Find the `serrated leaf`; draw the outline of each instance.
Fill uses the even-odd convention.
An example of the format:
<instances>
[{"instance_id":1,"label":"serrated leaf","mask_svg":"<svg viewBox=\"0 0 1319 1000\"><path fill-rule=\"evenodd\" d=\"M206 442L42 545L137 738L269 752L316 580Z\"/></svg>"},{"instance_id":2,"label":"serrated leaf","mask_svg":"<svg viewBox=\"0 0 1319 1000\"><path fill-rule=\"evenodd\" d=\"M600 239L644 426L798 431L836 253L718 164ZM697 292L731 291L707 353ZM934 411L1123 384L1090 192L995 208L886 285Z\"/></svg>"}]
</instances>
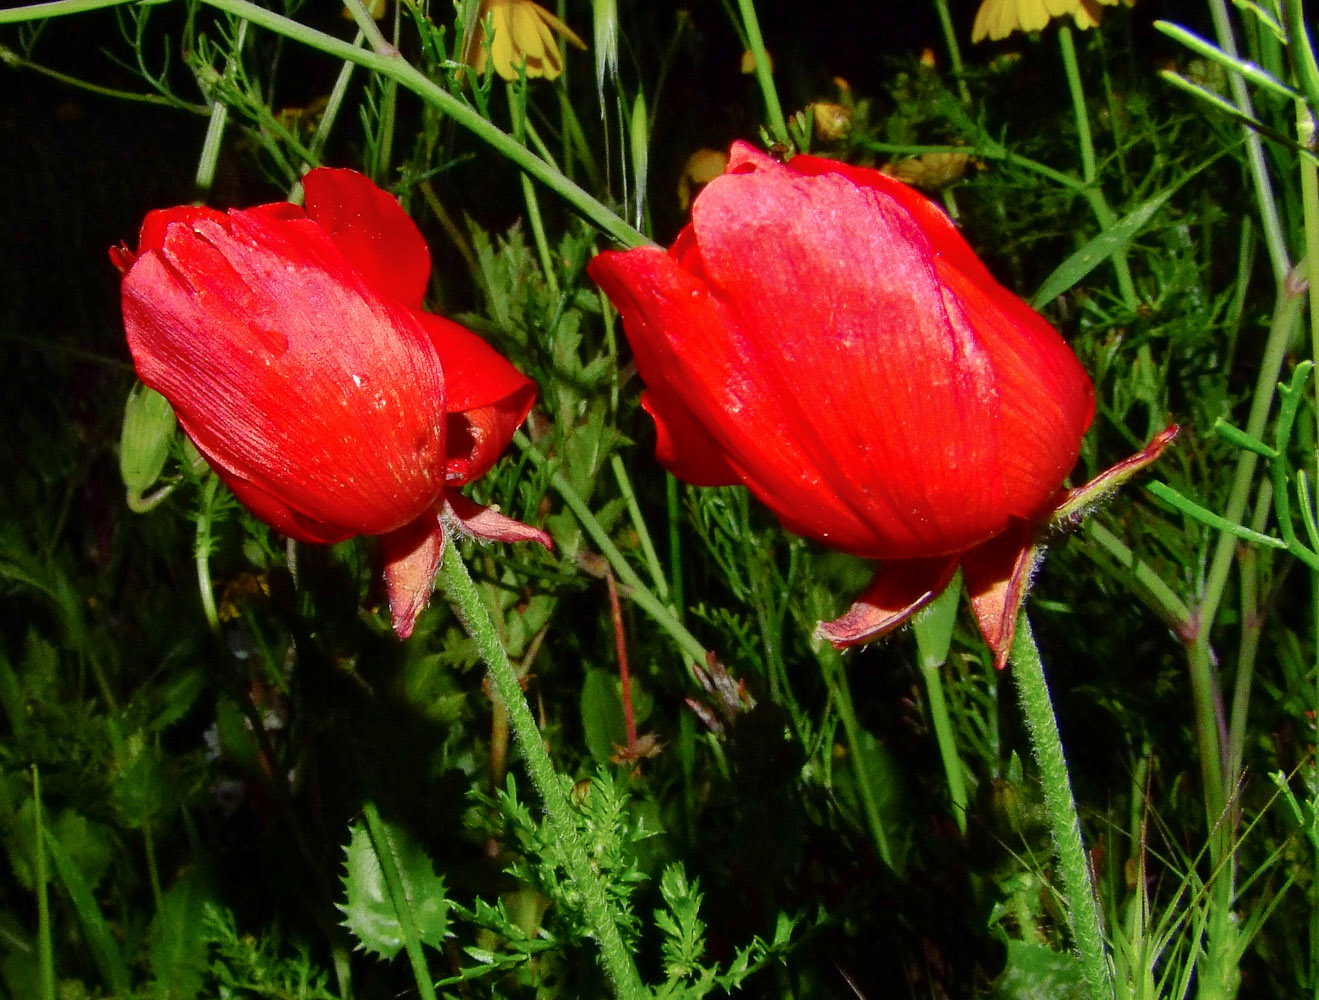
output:
<instances>
[{"instance_id":1,"label":"serrated leaf","mask_svg":"<svg viewBox=\"0 0 1319 1000\"><path fill-rule=\"evenodd\" d=\"M148 953L156 996L170 1000L190 1000L199 994L204 983L208 960L208 943L205 934L205 910L210 894L196 873L186 873L162 897L161 906L152 920Z\"/></svg>"},{"instance_id":2,"label":"serrated leaf","mask_svg":"<svg viewBox=\"0 0 1319 1000\"><path fill-rule=\"evenodd\" d=\"M995 985L994 1000L1075 1000L1085 995L1080 963L1074 956L1055 951L1043 945L1011 939L1007 946L1007 964Z\"/></svg>"},{"instance_id":3,"label":"serrated leaf","mask_svg":"<svg viewBox=\"0 0 1319 1000\"><path fill-rule=\"evenodd\" d=\"M47 829L44 837L45 847L53 866L69 897L82 929L85 940L105 984L115 993L126 993L129 988L129 979L120 949L95 898L93 891L95 879L88 878L52 831ZM69 821L63 825L75 839L73 847L86 856L88 831L93 825L79 814L67 809L64 815Z\"/></svg>"},{"instance_id":4,"label":"serrated leaf","mask_svg":"<svg viewBox=\"0 0 1319 1000\"><path fill-rule=\"evenodd\" d=\"M402 930L374 847L364 824L355 823L350 826L350 839L345 852L345 902L339 907L345 917L343 924L354 936L362 949L390 960L403 948ZM423 849L402 828L384 822L385 832L403 887L418 937L423 943L435 948L440 948L447 933L449 907L443 879L435 874L432 861Z\"/></svg>"}]
</instances>

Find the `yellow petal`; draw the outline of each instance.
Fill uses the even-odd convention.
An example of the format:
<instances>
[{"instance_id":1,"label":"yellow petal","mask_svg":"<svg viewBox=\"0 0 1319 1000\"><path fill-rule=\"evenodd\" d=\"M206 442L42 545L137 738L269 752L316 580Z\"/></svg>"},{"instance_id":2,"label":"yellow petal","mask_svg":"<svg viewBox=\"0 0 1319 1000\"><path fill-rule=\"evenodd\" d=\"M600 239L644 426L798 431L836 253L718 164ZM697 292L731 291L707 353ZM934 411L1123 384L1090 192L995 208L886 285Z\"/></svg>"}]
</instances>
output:
<instances>
[{"instance_id":1,"label":"yellow petal","mask_svg":"<svg viewBox=\"0 0 1319 1000\"><path fill-rule=\"evenodd\" d=\"M972 30L971 38L972 44L977 43L986 37L989 31L989 25L991 10L995 4L995 0L984 0L977 11Z\"/></svg>"},{"instance_id":2,"label":"yellow petal","mask_svg":"<svg viewBox=\"0 0 1319 1000\"><path fill-rule=\"evenodd\" d=\"M556 79L561 73L563 68L562 57L558 40L551 28L542 18L537 17L534 26L538 39L535 58L528 48L528 76L542 76L548 80Z\"/></svg>"},{"instance_id":3,"label":"yellow petal","mask_svg":"<svg viewBox=\"0 0 1319 1000\"><path fill-rule=\"evenodd\" d=\"M568 42L578 48L585 50L587 46L578 35L554 14L542 7L533 4L540 11L541 19ZM1117 0L1110 0L1111 3Z\"/></svg>"},{"instance_id":4,"label":"yellow petal","mask_svg":"<svg viewBox=\"0 0 1319 1000\"><path fill-rule=\"evenodd\" d=\"M1102 9L1098 4L1103 0L1081 0L1077 8L1073 13L1073 18L1078 29L1084 30L1099 26L1102 16Z\"/></svg>"},{"instance_id":5,"label":"yellow petal","mask_svg":"<svg viewBox=\"0 0 1319 1000\"><path fill-rule=\"evenodd\" d=\"M1043 0L1020 0L1017 6L1018 22L1023 31L1038 31L1046 27L1050 19L1048 11Z\"/></svg>"},{"instance_id":6,"label":"yellow petal","mask_svg":"<svg viewBox=\"0 0 1319 1000\"><path fill-rule=\"evenodd\" d=\"M491 40L490 53L496 73L504 79L515 80L519 78L517 63L521 63L521 58L515 50L512 30L507 11L494 12L493 36Z\"/></svg>"}]
</instances>

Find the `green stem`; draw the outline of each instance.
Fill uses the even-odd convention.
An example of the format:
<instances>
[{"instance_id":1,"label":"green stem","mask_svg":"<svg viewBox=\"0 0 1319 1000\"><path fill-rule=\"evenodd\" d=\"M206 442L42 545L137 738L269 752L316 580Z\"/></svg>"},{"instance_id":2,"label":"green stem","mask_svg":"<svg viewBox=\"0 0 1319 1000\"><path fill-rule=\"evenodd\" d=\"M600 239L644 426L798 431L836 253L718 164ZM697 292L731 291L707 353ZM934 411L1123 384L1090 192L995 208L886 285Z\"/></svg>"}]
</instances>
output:
<instances>
[{"instance_id":1,"label":"green stem","mask_svg":"<svg viewBox=\"0 0 1319 1000\"><path fill-rule=\"evenodd\" d=\"M643 555L652 578L657 596L660 601L667 603L669 599L668 585L653 542L621 458L616 454L611 457L611 467L626 505L634 528L637 532Z\"/></svg>"},{"instance_id":2,"label":"green stem","mask_svg":"<svg viewBox=\"0 0 1319 1000\"><path fill-rule=\"evenodd\" d=\"M950 66L957 81L958 92L963 103L969 104L971 99L970 93L964 77L964 70L956 31L952 19L947 0L934 0L950 62Z\"/></svg>"},{"instance_id":3,"label":"green stem","mask_svg":"<svg viewBox=\"0 0 1319 1000\"><path fill-rule=\"evenodd\" d=\"M521 173L520 180L529 224L546 284L553 298L557 300L560 294L559 282L534 187L527 173ZM508 82L507 92L514 139L524 143L527 129L526 108L527 91L525 82L520 85Z\"/></svg>"},{"instance_id":4,"label":"green stem","mask_svg":"<svg viewBox=\"0 0 1319 1000\"><path fill-rule=\"evenodd\" d=\"M159 874L159 869L150 820L142 825L143 848L149 880L156 912L162 912L164 907L162 887Z\"/></svg>"},{"instance_id":5,"label":"green stem","mask_svg":"<svg viewBox=\"0 0 1319 1000\"><path fill-rule=\"evenodd\" d=\"M960 832L965 835L968 800L964 768L960 758L945 695L942 673L950 652L962 587L960 570L945 589L912 624L917 644L918 660L926 687L930 716L947 782L953 814Z\"/></svg>"},{"instance_id":6,"label":"green stem","mask_svg":"<svg viewBox=\"0 0 1319 1000\"><path fill-rule=\"evenodd\" d=\"M1226 764L1224 757L1226 732L1214 674L1210 632L1216 619L1239 542L1228 532L1220 532L1210 562L1195 620L1197 629L1186 647L1208 823L1214 832L1223 828L1219 822L1230 790L1225 784ZM1282 282L1259 367L1245 434L1260 440L1265 429L1291 335L1299 318L1304 296L1290 280ZM1241 523L1249 501L1259 455L1243 448L1239 453L1223 517L1234 523ZM1227 845L1216 832L1211 838L1212 860L1217 866Z\"/></svg>"},{"instance_id":7,"label":"green stem","mask_svg":"<svg viewBox=\"0 0 1319 1000\"><path fill-rule=\"evenodd\" d=\"M0 24L19 23L84 13L95 10L137 2L139 0L56 0L52 2L28 5L7 10L0 10ZM159 4L167 0L154 0Z\"/></svg>"},{"instance_id":8,"label":"green stem","mask_svg":"<svg viewBox=\"0 0 1319 1000\"><path fill-rule=\"evenodd\" d=\"M599 876L593 868L560 776L556 772L519 682L497 635L493 621L461 558L456 544L450 539L444 555L440 575L444 589L469 635L475 640L498 693L508 711L510 722L532 781L542 801L557 847L561 850L566 869L581 897L584 914L600 947L602 960L619 1000L643 1000L648 994L636 971L631 952L620 933L616 919Z\"/></svg>"},{"instance_id":9,"label":"green stem","mask_svg":"<svg viewBox=\"0 0 1319 1000\"><path fill-rule=\"evenodd\" d=\"M1310 946L1311 960L1311 974L1314 996L1319 1000L1319 879L1314 879L1310 890L1311 900ZM1319 576L1311 575L1311 609L1314 620L1319 623ZM1311 841L1315 868L1319 871L1319 839L1312 834ZM1312 701L1312 710L1319 712L1319 674L1316 674L1316 689L1311 693ZM1312 816L1316 801L1312 796L1310 805Z\"/></svg>"},{"instance_id":10,"label":"green stem","mask_svg":"<svg viewBox=\"0 0 1319 1000\"><path fill-rule=\"evenodd\" d=\"M40 777L38 766L34 764L31 768L33 785L34 861L38 916L37 943L37 961L42 1000L56 1000L56 990L51 919L49 904L49 882L47 873Z\"/></svg>"},{"instance_id":11,"label":"green stem","mask_svg":"<svg viewBox=\"0 0 1319 1000\"><path fill-rule=\"evenodd\" d=\"M311 157L306 165L310 168L320 165L322 151L340 111L355 67L352 62L345 61L342 66L328 97L326 105L316 129L307 147ZM353 43L355 47L360 47L366 35L359 29Z\"/></svg>"},{"instance_id":12,"label":"green stem","mask_svg":"<svg viewBox=\"0 0 1319 1000\"><path fill-rule=\"evenodd\" d=\"M350 42L316 30L245 0L203 0L207 5L248 20L256 25L337 58L362 66L398 83L427 103L448 115L507 159L558 194L606 235L628 248L651 243L619 216L556 169L481 116L478 111L430 79L396 52L384 55L357 47Z\"/></svg>"},{"instance_id":13,"label":"green stem","mask_svg":"<svg viewBox=\"0 0 1319 1000\"><path fill-rule=\"evenodd\" d=\"M1097 172L1093 142L1071 27L1067 22L1059 25L1058 36L1077 128L1084 179L1087 184L1095 183Z\"/></svg>"},{"instance_id":14,"label":"green stem","mask_svg":"<svg viewBox=\"0 0 1319 1000\"><path fill-rule=\"evenodd\" d=\"M953 815L960 833L965 835L969 802L963 767L957 748L954 732L944 690L941 666L926 667L923 663L921 672L925 681L930 715L948 786Z\"/></svg>"},{"instance_id":15,"label":"green stem","mask_svg":"<svg viewBox=\"0 0 1319 1000\"><path fill-rule=\"evenodd\" d=\"M707 652L703 645L682 625L671 608L658 599L646 586L609 537L582 498L562 474L556 471L551 474L551 483L609 563L631 599L654 619L675 641L684 654L696 664L703 665L707 662ZM543 467L549 462L520 430L514 437L514 443L526 453L537 467Z\"/></svg>"},{"instance_id":16,"label":"green stem","mask_svg":"<svg viewBox=\"0 0 1319 1000\"><path fill-rule=\"evenodd\" d=\"M891 870L896 871L894 856L882 823L872 781L866 764L865 733L856 717L845 669L841 657L830 648L825 648L819 657L825 680L846 734L850 751L848 757L867 826L882 861Z\"/></svg>"},{"instance_id":17,"label":"green stem","mask_svg":"<svg viewBox=\"0 0 1319 1000\"><path fill-rule=\"evenodd\" d=\"M1070 24L1062 23L1058 35L1077 128L1085 187L1083 194L1103 232L1112 229L1117 220L1097 183L1097 164L1087 108ZM1140 301L1134 285L1124 247L1118 247L1111 255L1121 295L1126 307L1134 312Z\"/></svg>"},{"instance_id":18,"label":"green stem","mask_svg":"<svg viewBox=\"0 0 1319 1000\"><path fill-rule=\"evenodd\" d=\"M1286 243L1260 135L1252 129L1242 125L1247 152L1247 159L1256 195L1265 242L1269 252L1274 278L1281 297L1283 284L1291 268ZM1209 0L1209 7L1219 48L1234 60L1240 60L1225 0ZM1246 81L1239 72L1228 71L1228 79L1233 101L1240 112L1248 118L1254 118L1255 114Z\"/></svg>"},{"instance_id":19,"label":"green stem","mask_svg":"<svg viewBox=\"0 0 1319 1000\"><path fill-rule=\"evenodd\" d=\"M754 58L757 81L763 96L770 130L776 141L786 143L790 140L786 123L773 81L769 55L766 51L755 11L753 0L738 0L738 8L747 37L749 48Z\"/></svg>"},{"instance_id":20,"label":"green stem","mask_svg":"<svg viewBox=\"0 0 1319 1000\"><path fill-rule=\"evenodd\" d=\"M374 803L367 800L362 808L369 835L399 923L399 927L421 1000L435 1000L434 984L428 968L412 914L411 902L407 897L398 868L392 845Z\"/></svg>"},{"instance_id":21,"label":"green stem","mask_svg":"<svg viewBox=\"0 0 1319 1000\"><path fill-rule=\"evenodd\" d=\"M211 576L209 562L212 543L211 531L215 500L219 485L219 477L210 472L203 487L201 503L197 521L194 547L195 565L204 614L213 634L219 634L220 625Z\"/></svg>"},{"instance_id":22,"label":"green stem","mask_svg":"<svg viewBox=\"0 0 1319 1000\"><path fill-rule=\"evenodd\" d=\"M1301 156L1300 161L1301 186L1306 255L1305 268L1308 286L1312 294L1308 295L1311 332L1311 359L1319 363L1319 173L1313 160ZM1304 103L1297 102L1297 124L1298 140L1309 149L1314 143L1316 131L1314 117ZM1315 378L1313 388L1316 401L1316 421L1319 422L1319 378Z\"/></svg>"},{"instance_id":23,"label":"green stem","mask_svg":"<svg viewBox=\"0 0 1319 1000\"><path fill-rule=\"evenodd\" d=\"M1024 612L1019 618L1012 654L1012 672L1039 773L1073 939L1080 962L1087 995L1091 1000L1113 1000L1115 995L1110 962L1105 947L1101 921L1060 735L1040 656L1027 618Z\"/></svg>"},{"instance_id":24,"label":"green stem","mask_svg":"<svg viewBox=\"0 0 1319 1000\"><path fill-rule=\"evenodd\" d=\"M670 473L666 473L666 503L670 575L670 588L673 596L671 604L680 622L685 605L682 569L682 557L681 502L679 494L679 481Z\"/></svg>"},{"instance_id":25,"label":"green stem","mask_svg":"<svg viewBox=\"0 0 1319 1000\"><path fill-rule=\"evenodd\" d=\"M1192 612L1177 594L1149 563L1138 558L1131 548L1095 518L1088 518L1085 522L1087 538L1095 543L1095 548L1082 546L1083 553L1105 569L1112 569L1114 564L1129 575L1144 603L1162 619L1175 634L1182 637L1191 635L1195 626Z\"/></svg>"}]
</instances>

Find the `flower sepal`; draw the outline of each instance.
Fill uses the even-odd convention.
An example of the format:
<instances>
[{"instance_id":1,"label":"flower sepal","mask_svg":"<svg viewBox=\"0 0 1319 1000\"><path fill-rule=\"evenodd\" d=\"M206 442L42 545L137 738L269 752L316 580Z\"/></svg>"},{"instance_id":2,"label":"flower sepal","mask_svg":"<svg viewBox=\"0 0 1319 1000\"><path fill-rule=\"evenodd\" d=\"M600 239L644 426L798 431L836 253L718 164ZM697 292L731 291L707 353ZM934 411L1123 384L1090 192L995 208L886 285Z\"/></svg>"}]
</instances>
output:
<instances>
[{"instance_id":1,"label":"flower sepal","mask_svg":"<svg viewBox=\"0 0 1319 1000\"><path fill-rule=\"evenodd\" d=\"M1007 530L964 553L947 558L887 561L879 568L869 586L840 618L819 624L815 634L840 649L872 641L904 625L948 586L959 564L963 570L968 599L979 630L993 654L995 667L1003 670L1011 649L1018 615L1048 541L1074 529L1088 512L1160 457L1180 430L1173 424L1155 436L1143 450L1109 468L1078 488L1060 490L1047 512L1036 522L1014 519Z\"/></svg>"}]
</instances>

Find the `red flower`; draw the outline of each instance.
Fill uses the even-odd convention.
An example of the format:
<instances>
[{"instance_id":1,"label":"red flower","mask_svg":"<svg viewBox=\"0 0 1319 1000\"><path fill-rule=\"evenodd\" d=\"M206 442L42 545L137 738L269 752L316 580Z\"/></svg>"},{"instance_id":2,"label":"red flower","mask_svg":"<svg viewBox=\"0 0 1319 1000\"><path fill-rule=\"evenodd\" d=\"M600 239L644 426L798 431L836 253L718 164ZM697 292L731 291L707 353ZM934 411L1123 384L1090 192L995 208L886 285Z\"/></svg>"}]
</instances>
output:
<instances>
[{"instance_id":1,"label":"red flower","mask_svg":"<svg viewBox=\"0 0 1319 1000\"><path fill-rule=\"evenodd\" d=\"M745 484L793 532L859 556L884 560L871 586L845 617L821 626L822 634L841 647L894 629L941 591L961 564L983 632L1001 661L1006 655L1039 526L1067 496L1061 488L1094 412L1093 386L1069 347L1047 322L994 280L941 210L912 189L876 171L803 155L784 165L744 144L734 144L726 173L709 184L694 203L692 219L668 252L652 247L600 254L589 271L620 311L646 390L641 401L658 426L658 459L677 476L698 485Z\"/></svg>"},{"instance_id":2,"label":"red flower","mask_svg":"<svg viewBox=\"0 0 1319 1000\"><path fill-rule=\"evenodd\" d=\"M430 256L420 233L393 198L353 171L320 169L305 176L306 208L282 202L228 213L187 206L151 212L144 222L136 254L121 245L110 256L123 275L122 300L127 338L140 378L171 401L181 425L226 484L261 519L298 540L327 543L362 534L382 535L393 627L406 638L431 591L444 540L441 516L486 538L549 540L542 533L465 501L456 488L488 472L533 404L535 387L483 341L459 325L420 310L430 271Z\"/></svg>"}]
</instances>

